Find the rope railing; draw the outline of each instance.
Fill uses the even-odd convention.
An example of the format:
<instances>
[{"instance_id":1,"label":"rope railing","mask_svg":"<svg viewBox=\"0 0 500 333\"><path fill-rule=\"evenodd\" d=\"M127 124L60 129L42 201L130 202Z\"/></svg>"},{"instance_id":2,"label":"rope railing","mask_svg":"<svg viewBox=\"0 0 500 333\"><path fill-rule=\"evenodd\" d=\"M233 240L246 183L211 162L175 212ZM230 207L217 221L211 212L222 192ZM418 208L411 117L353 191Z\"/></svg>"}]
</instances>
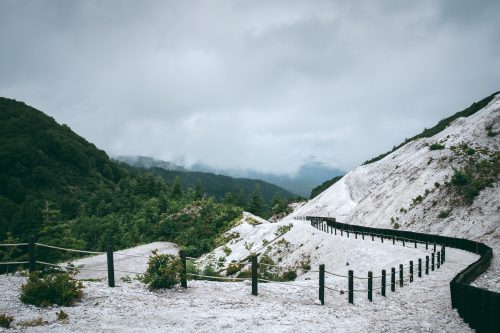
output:
<instances>
[{"instance_id":1,"label":"rope railing","mask_svg":"<svg viewBox=\"0 0 500 333\"><path fill-rule=\"evenodd\" d=\"M79 253L92 254L97 254L95 255L102 254L106 254L106 252L89 251L83 250L72 249L54 246L41 243L35 243L35 245L47 248L56 249L71 252Z\"/></svg>"},{"instance_id":2,"label":"rope railing","mask_svg":"<svg viewBox=\"0 0 500 333\"><path fill-rule=\"evenodd\" d=\"M0 265L14 265L23 264L27 264L30 262L26 261L16 261L12 262L0 262Z\"/></svg>"},{"instance_id":3,"label":"rope railing","mask_svg":"<svg viewBox=\"0 0 500 333\"><path fill-rule=\"evenodd\" d=\"M1 242L0 247L11 247L22 246L26 246L29 244L27 243L2 243Z\"/></svg>"},{"instance_id":4,"label":"rope railing","mask_svg":"<svg viewBox=\"0 0 500 333\"><path fill-rule=\"evenodd\" d=\"M247 281L252 280L249 278L245 278L229 277L211 276L207 275L190 273L186 273L185 275L209 279L215 279L229 281Z\"/></svg>"}]
</instances>

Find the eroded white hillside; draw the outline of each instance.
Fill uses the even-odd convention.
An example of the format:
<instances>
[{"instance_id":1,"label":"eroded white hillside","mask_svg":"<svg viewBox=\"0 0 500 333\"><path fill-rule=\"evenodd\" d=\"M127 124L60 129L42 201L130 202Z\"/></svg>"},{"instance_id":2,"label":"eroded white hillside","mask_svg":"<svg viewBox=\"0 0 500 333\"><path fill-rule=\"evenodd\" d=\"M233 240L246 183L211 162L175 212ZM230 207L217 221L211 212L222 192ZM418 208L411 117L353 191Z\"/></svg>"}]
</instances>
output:
<instances>
[{"instance_id":1,"label":"eroded white hillside","mask_svg":"<svg viewBox=\"0 0 500 333\"><path fill-rule=\"evenodd\" d=\"M468 238L482 241L493 247L497 255L500 251L500 236L498 228L500 224L500 191L497 183L483 190L470 206L458 201L456 194L443 184L450 181L455 169L460 169L471 159L481 160L499 151L500 135L488 136L486 128L491 127L492 132L500 132L500 95L497 95L489 105L470 117L458 119L447 128L433 137L418 140L411 142L377 162L357 167L325 191L289 216L325 216L336 217L339 222L387 228L396 228ZM494 290L500 288L500 262L495 254L492 267L485 277L476 282ZM429 146L435 143L445 145L444 149L431 150ZM464 153L464 144L476 151L471 156Z\"/></svg>"}]
</instances>

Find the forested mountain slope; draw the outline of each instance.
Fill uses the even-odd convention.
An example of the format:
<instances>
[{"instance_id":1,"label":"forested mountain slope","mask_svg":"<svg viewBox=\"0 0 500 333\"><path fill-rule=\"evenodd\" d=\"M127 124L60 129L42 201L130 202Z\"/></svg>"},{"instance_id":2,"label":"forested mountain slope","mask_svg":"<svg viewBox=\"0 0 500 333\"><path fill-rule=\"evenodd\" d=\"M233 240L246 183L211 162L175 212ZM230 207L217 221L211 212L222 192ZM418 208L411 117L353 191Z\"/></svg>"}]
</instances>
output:
<instances>
[{"instance_id":1,"label":"forested mountain slope","mask_svg":"<svg viewBox=\"0 0 500 333\"><path fill-rule=\"evenodd\" d=\"M191 255L198 255L211 249L216 236L241 216L242 209L236 205L216 202L213 198L204 197L192 189L184 189L180 186L168 186L161 177L111 161L106 153L76 134L67 125L60 125L51 117L21 102L0 97L0 242L25 241L32 235L42 242L54 245L84 249L104 250L108 244L121 248L158 240L174 241L186 247ZM13 252L0 252L0 260L16 258L25 254ZM58 259L63 259L58 253L50 252L47 256Z\"/></svg>"}]
</instances>

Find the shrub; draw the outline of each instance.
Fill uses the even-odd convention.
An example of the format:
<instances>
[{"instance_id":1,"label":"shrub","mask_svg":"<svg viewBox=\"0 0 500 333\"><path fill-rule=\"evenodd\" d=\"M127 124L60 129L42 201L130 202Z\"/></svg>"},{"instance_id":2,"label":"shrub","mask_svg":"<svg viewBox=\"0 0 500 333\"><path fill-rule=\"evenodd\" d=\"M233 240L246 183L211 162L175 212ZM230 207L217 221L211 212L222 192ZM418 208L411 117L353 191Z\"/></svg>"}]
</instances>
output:
<instances>
[{"instance_id":1,"label":"shrub","mask_svg":"<svg viewBox=\"0 0 500 333\"><path fill-rule=\"evenodd\" d=\"M443 211L440 211L437 216L439 218L445 218L449 216L451 212L451 210L447 210Z\"/></svg>"},{"instance_id":2,"label":"shrub","mask_svg":"<svg viewBox=\"0 0 500 333\"><path fill-rule=\"evenodd\" d=\"M242 266L240 263L233 261L228 266L226 270L227 274L228 275L232 275L240 271L242 267Z\"/></svg>"},{"instance_id":3,"label":"shrub","mask_svg":"<svg viewBox=\"0 0 500 333\"><path fill-rule=\"evenodd\" d=\"M186 263L186 270L188 274L194 274L199 275L200 273L200 272L194 261L195 260L187 260ZM190 279L198 279L198 277L188 275L187 278Z\"/></svg>"},{"instance_id":4,"label":"shrub","mask_svg":"<svg viewBox=\"0 0 500 333\"><path fill-rule=\"evenodd\" d=\"M289 224L287 225L279 226L277 230L274 234L277 237L281 236L288 232L293 226L293 224Z\"/></svg>"},{"instance_id":5,"label":"shrub","mask_svg":"<svg viewBox=\"0 0 500 333\"><path fill-rule=\"evenodd\" d=\"M225 256L229 256L232 252L232 251L229 247L225 246L223 248L223 252L227 255Z\"/></svg>"},{"instance_id":6,"label":"shrub","mask_svg":"<svg viewBox=\"0 0 500 333\"><path fill-rule=\"evenodd\" d=\"M413 203L414 205L419 204L423 201L423 197L420 195L419 194L416 198L412 199L413 201Z\"/></svg>"},{"instance_id":7,"label":"shrub","mask_svg":"<svg viewBox=\"0 0 500 333\"><path fill-rule=\"evenodd\" d=\"M432 143L434 144L429 145L429 149L432 150L441 150L445 148L445 146L437 143Z\"/></svg>"},{"instance_id":8,"label":"shrub","mask_svg":"<svg viewBox=\"0 0 500 333\"><path fill-rule=\"evenodd\" d=\"M62 310L60 310L60 311L56 313L58 321L59 320L65 320L69 318L69 315L65 312Z\"/></svg>"},{"instance_id":9,"label":"shrub","mask_svg":"<svg viewBox=\"0 0 500 333\"><path fill-rule=\"evenodd\" d=\"M82 298L83 294L82 290L83 286L81 282L74 279L73 276L65 272L52 272L42 275L38 272L34 272L29 275L28 282L21 287L21 291L20 300L24 303L42 307L54 304L66 306L72 305L77 300Z\"/></svg>"},{"instance_id":10,"label":"shrub","mask_svg":"<svg viewBox=\"0 0 500 333\"><path fill-rule=\"evenodd\" d=\"M0 314L0 327L7 328L7 329L11 327L10 326L14 318L13 316L9 316L4 313L5 314Z\"/></svg>"},{"instance_id":11,"label":"shrub","mask_svg":"<svg viewBox=\"0 0 500 333\"><path fill-rule=\"evenodd\" d=\"M393 229L397 229L396 230L400 228L400 224L399 223L395 223L393 226Z\"/></svg>"},{"instance_id":12,"label":"shrub","mask_svg":"<svg viewBox=\"0 0 500 333\"><path fill-rule=\"evenodd\" d=\"M282 276L282 280L285 281L294 281L297 277L297 272L294 270L288 270L290 271L286 271Z\"/></svg>"},{"instance_id":13,"label":"shrub","mask_svg":"<svg viewBox=\"0 0 500 333\"><path fill-rule=\"evenodd\" d=\"M148 262L148 267L144 275L139 278L139 280L147 284L150 289L171 288L180 282L182 271L182 264L180 258L167 254L157 254L157 251L153 251Z\"/></svg>"}]
</instances>

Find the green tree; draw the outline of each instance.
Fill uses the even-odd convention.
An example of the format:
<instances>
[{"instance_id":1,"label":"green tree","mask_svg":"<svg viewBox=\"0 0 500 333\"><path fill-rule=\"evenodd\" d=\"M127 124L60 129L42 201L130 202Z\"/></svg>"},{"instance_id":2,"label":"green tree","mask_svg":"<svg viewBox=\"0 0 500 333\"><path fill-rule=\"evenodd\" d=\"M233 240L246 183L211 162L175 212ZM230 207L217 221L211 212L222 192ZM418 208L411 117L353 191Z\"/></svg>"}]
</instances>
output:
<instances>
[{"instance_id":1,"label":"green tree","mask_svg":"<svg viewBox=\"0 0 500 333\"><path fill-rule=\"evenodd\" d=\"M263 211L263 200L259 184L258 183L255 187L254 191L251 196L249 205L248 210L253 214L257 215L261 215Z\"/></svg>"},{"instance_id":2,"label":"green tree","mask_svg":"<svg viewBox=\"0 0 500 333\"><path fill-rule=\"evenodd\" d=\"M179 177L176 177L173 184L171 193L171 197L174 199L179 199L182 197L183 193L183 192L180 179Z\"/></svg>"},{"instance_id":3,"label":"green tree","mask_svg":"<svg viewBox=\"0 0 500 333\"><path fill-rule=\"evenodd\" d=\"M197 184L196 182L195 189L194 200L200 200L203 198L204 194L204 190L202 185L201 180L198 179Z\"/></svg>"}]
</instances>

